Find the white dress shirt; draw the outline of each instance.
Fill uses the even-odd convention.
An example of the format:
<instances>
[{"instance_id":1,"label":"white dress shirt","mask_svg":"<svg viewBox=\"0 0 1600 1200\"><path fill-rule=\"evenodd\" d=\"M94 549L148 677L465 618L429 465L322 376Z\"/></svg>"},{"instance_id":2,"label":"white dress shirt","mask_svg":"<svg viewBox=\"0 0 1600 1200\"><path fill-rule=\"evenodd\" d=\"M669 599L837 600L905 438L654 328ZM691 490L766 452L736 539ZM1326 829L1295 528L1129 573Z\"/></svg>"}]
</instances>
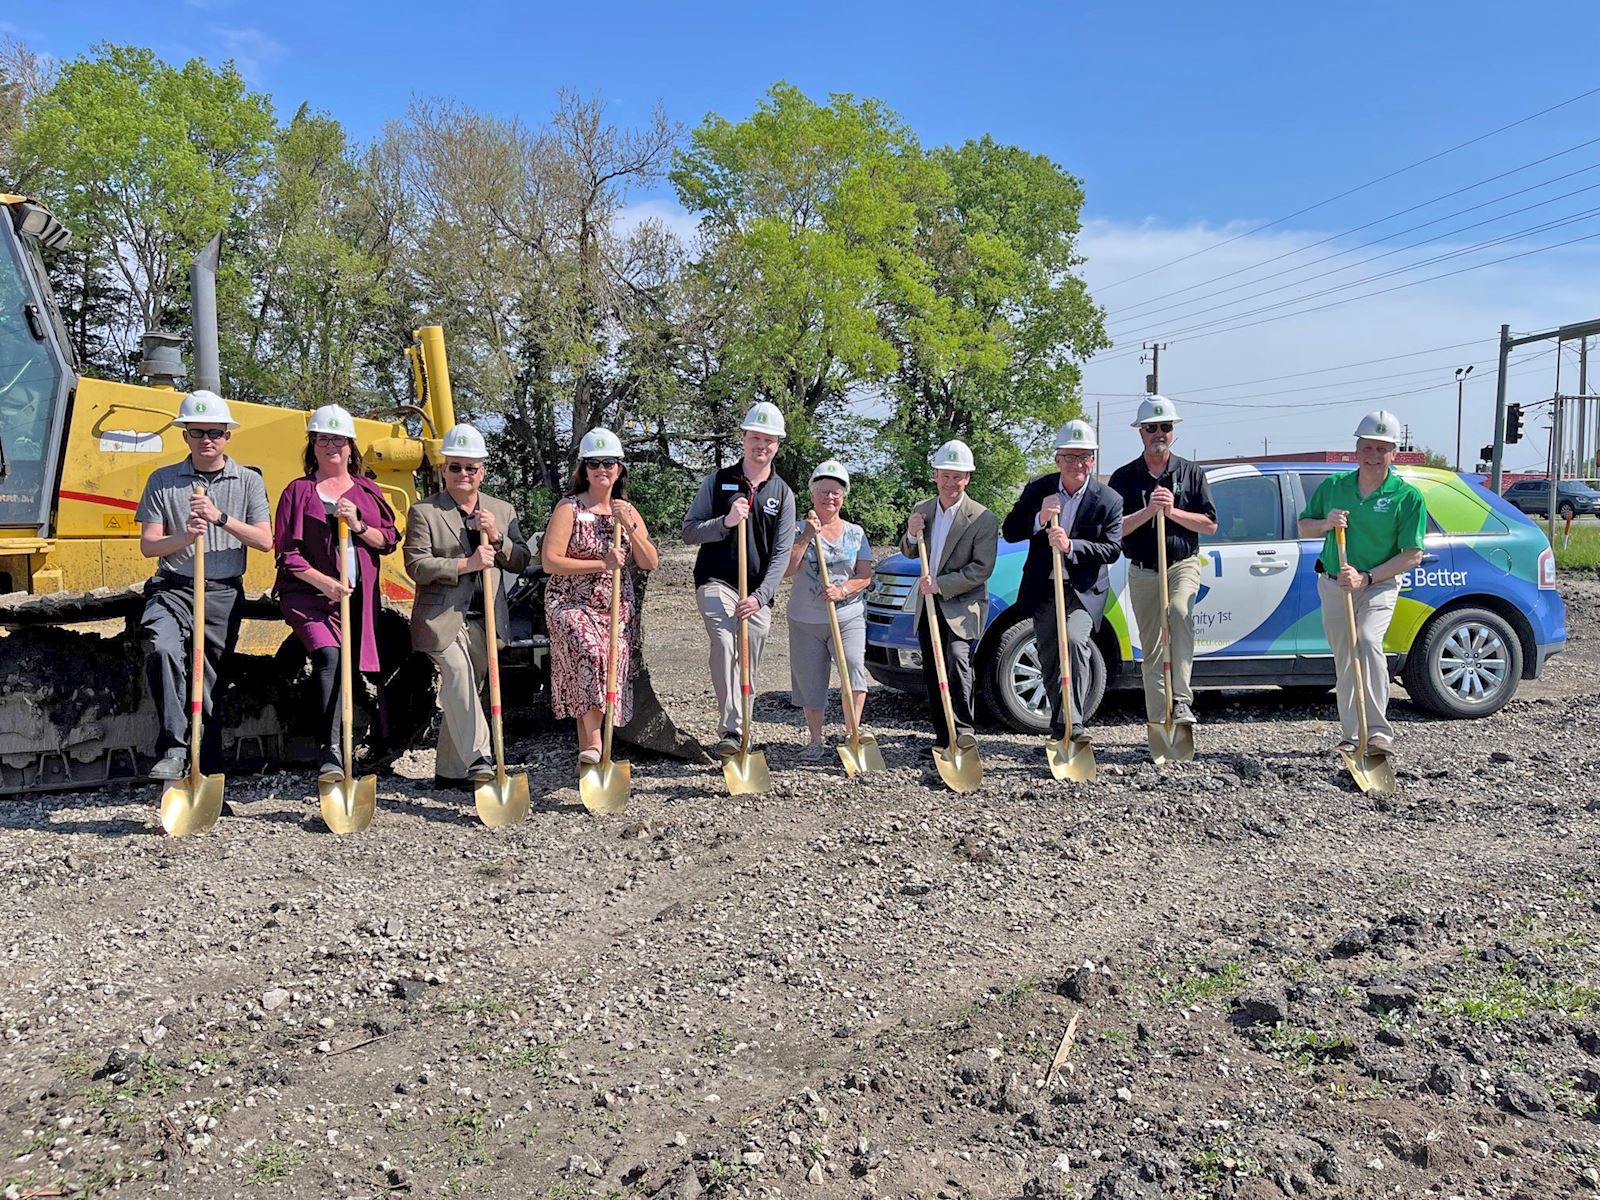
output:
<instances>
[{"instance_id":1,"label":"white dress shirt","mask_svg":"<svg viewBox=\"0 0 1600 1200\"><path fill-rule=\"evenodd\" d=\"M936 500L930 538L930 571L937 575L939 570L946 540L953 524L955 514L962 501L958 498L947 510Z\"/></svg>"}]
</instances>

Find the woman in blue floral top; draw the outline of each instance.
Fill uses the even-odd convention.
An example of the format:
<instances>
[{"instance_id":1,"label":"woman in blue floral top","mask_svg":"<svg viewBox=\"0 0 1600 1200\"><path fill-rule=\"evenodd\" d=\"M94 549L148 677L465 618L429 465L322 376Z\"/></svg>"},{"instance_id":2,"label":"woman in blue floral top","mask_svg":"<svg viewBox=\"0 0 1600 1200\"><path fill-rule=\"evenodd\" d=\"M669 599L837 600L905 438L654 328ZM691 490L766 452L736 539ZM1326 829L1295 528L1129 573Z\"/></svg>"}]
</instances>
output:
<instances>
[{"instance_id":1,"label":"woman in blue floral top","mask_svg":"<svg viewBox=\"0 0 1600 1200\"><path fill-rule=\"evenodd\" d=\"M803 708L810 740L800 756L809 761L822 761L828 754L822 731L832 665L848 671L859 723L866 695L864 590L870 585L873 569L871 548L861 526L841 519L842 507L849 488L848 470L833 458L818 466L810 478L812 511L798 528L785 578L794 578L787 607L792 688ZM844 644L845 664L836 664L827 607L830 598L835 603ZM818 554L826 560L829 572L825 581L818 566Z\"/></svg>"}]
</instances>

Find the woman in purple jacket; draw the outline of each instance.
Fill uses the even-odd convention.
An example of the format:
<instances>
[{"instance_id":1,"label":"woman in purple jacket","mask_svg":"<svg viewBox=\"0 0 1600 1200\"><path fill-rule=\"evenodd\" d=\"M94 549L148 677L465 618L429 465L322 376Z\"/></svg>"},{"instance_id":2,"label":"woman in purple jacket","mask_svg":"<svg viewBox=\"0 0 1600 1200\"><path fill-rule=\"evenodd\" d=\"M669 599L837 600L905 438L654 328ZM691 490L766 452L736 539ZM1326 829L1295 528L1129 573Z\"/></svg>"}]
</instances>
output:
<instances>
[{"instance_id":1,"label":"woman in purple jacket","mask_svg":"<svg viewBox=\"0 0 1600 1200\"><path fill-rule=\"evenodd\" d=\"M352 641L358 645L355 667L366 673L380 669L374 625L379 601L379 556L394 552L399 540L394 514L376 483L362 476L362 461L350 413L336 404L317 409L308 424L304 456L305 476L289 483L280 497L275 522L277 589L282 613L310 659L323 711L320 779L331 781L341 777L341 710L338 684L340 647L339 602L342 593L351 595ZM352 547L346 574L352 586L339 584L338 521L341 517L349 524Z\"/></svg>"}]
</instances>

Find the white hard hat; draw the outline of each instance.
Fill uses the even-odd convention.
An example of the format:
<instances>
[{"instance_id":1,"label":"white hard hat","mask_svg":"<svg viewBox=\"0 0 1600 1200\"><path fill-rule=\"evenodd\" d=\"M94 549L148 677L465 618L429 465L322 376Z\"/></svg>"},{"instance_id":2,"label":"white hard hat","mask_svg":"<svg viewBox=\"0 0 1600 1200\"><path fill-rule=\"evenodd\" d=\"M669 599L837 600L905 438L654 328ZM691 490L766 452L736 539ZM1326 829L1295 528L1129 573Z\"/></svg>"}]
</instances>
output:
<instances>
[{"instance_id":1,"label":"white hard hat","mask_svg":"<svg viewBox=\"0 0 1600 1200\"><path fill-rule=\"evenodd\" d=\"M579 459L606 458L624 459L624 452L620 439L610 430L602 427L598 427L585 434L580 443L578 454Z\"/></svg>"},{"instance_id":2,"label":"white hard hat","mask_svg":"<svg viewBox=\"0 0 1600 1200\"><path fill-rule=\"evenodd\" d=\"M1176 423L1182 420L1173 401L1158 394L1151 394L1140 403L1136 420L1130 426L1136 428L1146 423L1157 422L1165 422Z\"/></svg>"},{"instance_id":3,"label":"white hard hat","mask_svg":"<svg viewBox=\"0 0 1600 1200\"><path fill-rule=\"evenodd\" d=\"M460 423L451 427L445 434L441 449L444 456L457 458L483 460L489 457L483 435L472 424Z\"/></svg>"},{"instance_id":4,"label":"white hard hat","mask_svg":"<svg viewBox=\"0 0 1600 1200\"><path fill-rule=\"evenodd\" d=\"M174 419L174 424L181 425L197 424L204 425L221 425L229 429L238 428L238 422L233 419L227 400L209 390L197 390L186 395L180 404L179 412Z\"/></svg>"},{"instance_id":5,"label":"white hard hat","mask_svg":"<svg viewBox=\"0 0 1600 1200\"><path fill-rule=\"evenodd\" d=\"M962 471L970 473L976 469L971 449L965 442L954 438L941 445L930 458L930 465L935 469Z\"/></svg>"},{"instance_id":6,"label":"white hard hat","mask_svg":"<svg viewBox=\"0 0 1600 1200\"><path fill-rule=\"evenodd\" d=\"M334 404L320 407L313 412L307 426L308 434L327 434L340 435L354 439L355 433L352 415L341 406Z\"/></svg>"},{"instance_id":7,"label":"white hard hat","mask_svg":"<svg viewBox=\"0 0 1600 1200\"><path fill-rule=\"evenodd\" d=\"M769 402L759 402L748 411L740 428L745 431L757 432L780 438L786 437L786 425L784 416L777 406Z\"/></svg>"},{"instance_id":8,"label":"white hard hat","mask_svg":"<svg viewBox=\"0 0 1600 1200\"><path fill-rule=\"evenodd\" d=\"M1362 418L1355 432L1355 437L1395 444L1399 441L1401 425L1398 417L1390 411L1381 409L1371 412Z\"/></svg>"},{"instance_id":9,"label":"white hard hat","mask_svg":"<svg viewBox=\"0 0 1600 1200\"><path fill-rule=\"evenodd\" d=\"M1057 432L1054 443L1054 449L1098 450L1098 443L1095 431L1087 421L1080 419L1075 419L1062 426Z\"/></svg>"},{"instance_id":10,"label":"white hard hat","mask_svg":"<svg viewBox=\"0 0 1600 1200\"><path fill-rule=\"evenodd\" d=\"M814 484L821 479L833 479L842 483L848 491L850 484L850 478L848 470L839 460L831 458L821 463L815 468L810 477L810 482Z\"/></svg>"}]
</instances>

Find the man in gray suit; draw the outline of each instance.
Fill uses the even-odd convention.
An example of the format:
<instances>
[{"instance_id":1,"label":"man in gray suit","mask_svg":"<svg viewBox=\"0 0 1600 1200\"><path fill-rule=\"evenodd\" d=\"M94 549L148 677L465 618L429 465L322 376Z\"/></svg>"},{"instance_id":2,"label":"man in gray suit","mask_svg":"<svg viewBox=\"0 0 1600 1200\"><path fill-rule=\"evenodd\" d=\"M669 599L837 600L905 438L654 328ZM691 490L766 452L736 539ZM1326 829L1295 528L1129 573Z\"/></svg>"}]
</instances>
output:
<instances>
[{"instance_id":1,"label":"man in gray suit","mask_svg":"<svg viewBox=\"0 0 1600 1200\"><path fill-rule=\"evenodd\" d=\"M511 504L480 493L488 450L480 433L472 425L458 424L447 431L441 447L445 458L445 490L416 503L408 512L403 549L404 565L417 586L411 621L412 646L428 655L439 671L442 720L436 757L435 787L462 788L494 778L491 743L480 695L487 669L485 606L488 593L496 607L497 642L503 646L509 623L504 574L516 578L528 564L532 556Z\"/></svg>"},{"instance_id":2,"label":"man in gray suit","mask_svg":"<svg viewBox=\"0 0 1600 1200\"><path fill-rule=\"evenodd\" d=\"M932 612L938 620L956 730L947 730L943 704L933 704L936 748L949 749L953 735L962 748L974 747L972 647L982 634L988 606L987 581L995 566L999 528L995 514L965 495L975 467L971 450L965 443L955 439L942 445L931 458L938 495L917 505L909 516L901 551L916 558L918 538L927 538L930 575L922 577L908 603L916 604L919 614ZM924 677L931 698L938 696L938 680L928 623L919 615L917 622Z\"/></svg>"}]
</instances>

